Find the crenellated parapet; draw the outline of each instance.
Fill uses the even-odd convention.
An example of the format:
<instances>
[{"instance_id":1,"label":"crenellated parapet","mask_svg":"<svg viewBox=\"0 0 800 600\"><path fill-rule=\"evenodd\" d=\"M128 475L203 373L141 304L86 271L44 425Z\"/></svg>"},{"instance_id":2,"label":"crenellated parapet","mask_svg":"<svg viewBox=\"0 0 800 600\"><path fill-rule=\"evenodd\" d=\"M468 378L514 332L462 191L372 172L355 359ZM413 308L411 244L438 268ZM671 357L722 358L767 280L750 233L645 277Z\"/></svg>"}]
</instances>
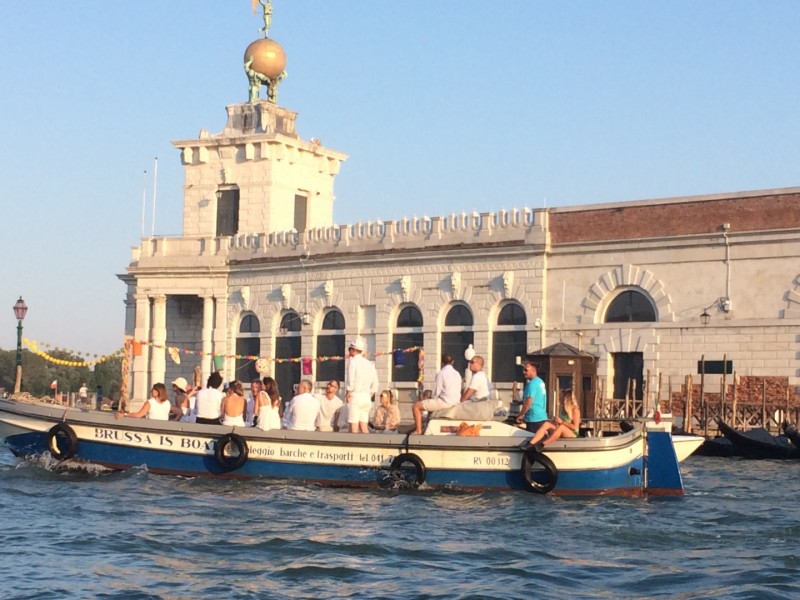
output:
<instances>
[{"instance_id":1,"label":"crenellated parapet","mask_svg":"<svg viewBox=\"0 0 800 600\"><path fill-rule=\"evenodd\" d=\"M245 261L258 258L293 258L300 252L315 255L401 250L420 250L456 246L513 244L546 246L547 242L547 211L524 208L489 212L464 212L441 217L414 217L391 221L381 220L316 228L300 233L294 230L265 233L240 233L230 237L218 238L209 237L149 238L142 241L142 245L133 249L132 262L143 268L152 259L162 262L170 262L174 259L198 259L205 256L219 264L220 260Z\"/></svg>"}]
</instances>

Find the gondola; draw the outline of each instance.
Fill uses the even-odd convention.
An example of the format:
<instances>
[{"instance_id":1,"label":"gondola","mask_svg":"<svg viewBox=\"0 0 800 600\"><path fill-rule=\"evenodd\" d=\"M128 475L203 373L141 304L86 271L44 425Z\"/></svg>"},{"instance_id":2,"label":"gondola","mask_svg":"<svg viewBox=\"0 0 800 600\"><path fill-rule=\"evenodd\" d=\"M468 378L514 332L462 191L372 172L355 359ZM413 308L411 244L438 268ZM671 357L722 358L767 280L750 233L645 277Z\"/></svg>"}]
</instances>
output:
<instances>
[{"instance_id":1,"label":"gondola","mask_svg":"<svg viewBox=\"0 0 800 600\"><path fill-rule=\"evenodd\" d=\"M797 428L791 425L788 421L784 421L782 425L783 429L785 435L789 440L796 448L800 449L800 432L798 432Z\"/></svg>"},{"instance_id":2,"label":"gondola","mask_svg":"<svg viewBox=\"0 0 800 600\"><path fill-rule=\"evenodd\" d=\"M732 444L734 456L752 459L795 459L800 458L800 448L790 444L785 436L774 436L761 427L742 432L736 430L718 419L719 429Z\"/></svg>"}]
</instances>

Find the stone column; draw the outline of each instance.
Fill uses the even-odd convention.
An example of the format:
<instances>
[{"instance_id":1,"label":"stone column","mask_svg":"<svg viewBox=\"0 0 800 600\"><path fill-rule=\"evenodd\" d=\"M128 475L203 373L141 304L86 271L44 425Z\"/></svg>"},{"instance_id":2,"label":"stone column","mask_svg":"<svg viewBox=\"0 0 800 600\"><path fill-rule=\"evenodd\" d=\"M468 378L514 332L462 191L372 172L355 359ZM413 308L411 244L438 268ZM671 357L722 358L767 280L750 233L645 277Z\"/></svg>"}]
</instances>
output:
<instances>
[{"instance_id":1,"label":"stone column","mask_svg":"<svg viewBox=\"0 0 800 600\"><path fill-rule=\"evenodd\" d=\"M211 354L213 347L212 335L214 331L214 298L211 294L202 296L203 302L202 343L201 374L202 384L204 385L214 368Z\"/></svg>"},{"instance_id":2,"label":"stone column","mask_svg":"<svg viewBox=\"0 0 800 600\"><path fill-rule=\"evenodd\" d=\"M136 410L148 397L148 390L149 386L148 371L149 358L151 349L149 344L139 344L143 342L149 342L151 309L149 296L143 292L134 294L135 302L135 323L133 333L137 348L141 350L139 355L133 357L131 395L132 404L127 410Z\"/></svg>"},{"instance_id":3,"label":"stone column","mask_svg":"<svg viewBox=\"0 0 800 600\"><path fill-rule=\"evenodd\" d=\"M162 294L154 297L153 306L153 320L151 334L151 343L150 376L153 383L161 382L165 383L166 365L166 296Z\"/></svg>"},{"instance_id":4,"label":"stone column","mask_svg":"<svg viewBox=\"0 0 800 600\"><path fill-rule=\"evenodd\" d=\"M228 304L227 297L216 297L216 312L214 324L213 339L213 350L216 355L224 355L228 354L228 334L227 311ZM231 361L226 358L225 366L221 371L224 379L228 379L228 368L232 371L235 367L235 363L227 364ZM216 369L212 364L212 370Z\"/></svg>"}]
</instances>

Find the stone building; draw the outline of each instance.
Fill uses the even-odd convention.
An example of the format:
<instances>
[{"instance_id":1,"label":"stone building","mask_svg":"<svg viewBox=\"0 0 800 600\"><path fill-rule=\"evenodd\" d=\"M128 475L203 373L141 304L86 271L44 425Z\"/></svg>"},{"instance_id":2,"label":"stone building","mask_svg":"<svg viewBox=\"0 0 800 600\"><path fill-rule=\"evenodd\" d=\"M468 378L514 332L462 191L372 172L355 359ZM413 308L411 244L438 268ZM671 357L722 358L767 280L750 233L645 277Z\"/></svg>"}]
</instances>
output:
<instances>
[{"instance_id":1,"label":"stone building","mask_svg":"<svg viewBox=\"0 0 800 600\"><path fill-rule=\"evenodd\" d=\"M520 373L516 358L561 341L597 357L597 374L606 396L622 397L633 379L640 395L645 373L681 379L696 370L700 357L741 374L787 377L793 387L800 381L800 188L533 210L518 209L334 226L334 180L346 155L296 134L296 113L265 99L227 106L227 124L218 135L202 130L197 138L174 142L185 168L182 236L146 238L134 249L127 271L126 334L145 344L133 361L133 403L144 400L152 383L189 375L199 364L203 381L217 367L227 379L256 377L256 358L278 380L285 399L302 374L320 380L343 376L346 338L364 335L383 386L399 389L402 400L414 399L419 380L430 386L444 351L454 354L463 373L465 349L471 344L485 359L489 377L506 398ZM592 383L573 382L586 406L597 392ZM168 358L170 347L180 351L181 365Z\"/></svg>"}]
</instances>

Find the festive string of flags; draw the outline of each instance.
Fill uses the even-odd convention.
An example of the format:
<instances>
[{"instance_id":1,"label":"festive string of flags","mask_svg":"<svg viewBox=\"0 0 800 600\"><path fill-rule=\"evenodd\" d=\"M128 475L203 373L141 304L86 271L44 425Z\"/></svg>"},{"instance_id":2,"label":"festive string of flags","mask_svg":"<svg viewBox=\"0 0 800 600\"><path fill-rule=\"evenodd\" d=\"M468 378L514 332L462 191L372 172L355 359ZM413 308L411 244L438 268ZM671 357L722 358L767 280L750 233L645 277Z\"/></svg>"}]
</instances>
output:
<instances>
[{"instance_id":1,"label":"festive string of flags","mask_svg":"<svg viewBox=\"0 0 800 600\"><path fill-rule=\"evenodd\" d=\"M257 355L222 354L209 353L144 341L130 340L133 356L140 356L143 346L149 346L158 349L165 349L176 364L181 364L180 354L199 356L211 356L215 358L256 361L256 370L261 373L269 371L269 363L279 364L290 363L301 364L304 370L311 372L310 366L315 361L319 363L327 361L339 361L346 360L344 356L297 357L283 358L266 357ZM95 360L69 360L58 358L41 349L36 341L24 338L25 345L35 354L50 362L63 366L80 367L91 367L124 355L124 347L110 354L98 357L95 353ZM424 350L420 345L407 348L376 352L375 356L381 356L392 355L394 365L403 367L405 363L405 354L418 352L419 376L418 380L422 381L424 361ZM82 355L81 353L63 350L72 354ZM50 345L45 343L43 347L50 348ZM87 352L84 356L91 356Z\"/></svg>"},{"instance_id":2,"label":"festive string of flags","mask_svg":"<svg viewBox=\"0 0 800 600\"><path fill-rule=\"evenodd\" d=\"M199 356L223 357L227 359L247 360L256 361L270 361L276 363L299 363L305 359L311 360L316 362L345 360L348 357L342 356L299 357L279 358L257 355L225 354L221 354L210 352L205 352L150 342L133 340L133 356L140 356L143 347L148 346L157 349L166 349L175 363L180 364L180 354ZM400 352L405 353L417 352L424 353L422 346L414 346L409 348L375 352L375 356L379 356L392 355L396 357L396 353Z\"/></svg>"},{"instance_id":3,"label":"festive string of flags","mask_svg":"<svg viewBox=\"0 0 800 600\"><path fill-rule=\"evenodd\" d=\"M61 366L80 367L91 367L122 356L124 349L122 348L110 354L101 356L94 354L95 359L91 360L69 360L56 357L46 351L41 349L36 341L24 337L23 342L33 353L50 362ZM81 353L62 350L74 355L81 355ZM50 344L43 344L44 347L50 348ZM54 351L63 351L58 348L54 348ZM91 355L88 353L83 353L86 357Z\"/></svg>"}]
</instances>

